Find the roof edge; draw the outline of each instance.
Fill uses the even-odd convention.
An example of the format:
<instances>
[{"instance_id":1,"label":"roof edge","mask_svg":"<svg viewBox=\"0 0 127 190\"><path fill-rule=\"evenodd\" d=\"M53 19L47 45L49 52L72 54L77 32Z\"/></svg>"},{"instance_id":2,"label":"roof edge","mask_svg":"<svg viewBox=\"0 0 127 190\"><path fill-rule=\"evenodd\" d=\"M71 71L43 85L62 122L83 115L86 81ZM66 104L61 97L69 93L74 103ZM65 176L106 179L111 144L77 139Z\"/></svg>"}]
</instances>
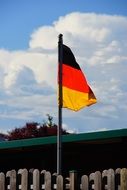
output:
<instances>
[{"instance_id":1,"label":"roof edge","mask_svg":"<svg viewBox=\"0 0 127 190\"><path fill-rule=\"evenodd\" d=\"M91 132L87 133L73 134L63 135L62 138L63 143L71 142L86 141L93 141L97 140L108 139L122 137L127 137L127 129L119 129L117 130L111 130L105 131ZM6 149L21 148L30 146L45 145L52 144L56 144L57 142L57 137L55 136L49 136L47 137L42 137L26 139L17 140L7 141L1 141L0 144L0 149Z\"/></svg>"}]
</instances>

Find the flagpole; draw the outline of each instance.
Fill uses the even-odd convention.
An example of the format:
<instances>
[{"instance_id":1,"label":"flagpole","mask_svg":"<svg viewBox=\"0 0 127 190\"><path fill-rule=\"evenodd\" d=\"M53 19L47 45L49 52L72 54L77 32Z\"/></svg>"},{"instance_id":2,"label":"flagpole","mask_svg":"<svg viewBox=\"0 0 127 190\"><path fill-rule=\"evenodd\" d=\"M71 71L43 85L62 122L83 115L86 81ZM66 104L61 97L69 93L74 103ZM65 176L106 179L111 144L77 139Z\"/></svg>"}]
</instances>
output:
<instances>
[{"instance_id":1,"label":"flagpole","mask_svg":"<svg viewBox=\"0 0 127 190\"><path fill-rule=\"evenodd\" d=\"M58 66L59 70L58 74L59 88L59 92L58 90L59 95L58 98L59 96L58 114L58 121L57 136L57 174L62 174L62 70L63 54L63 37L62 39L63 35L61 34L59 35L58 48Z\"/></svg>"}]
</instances>

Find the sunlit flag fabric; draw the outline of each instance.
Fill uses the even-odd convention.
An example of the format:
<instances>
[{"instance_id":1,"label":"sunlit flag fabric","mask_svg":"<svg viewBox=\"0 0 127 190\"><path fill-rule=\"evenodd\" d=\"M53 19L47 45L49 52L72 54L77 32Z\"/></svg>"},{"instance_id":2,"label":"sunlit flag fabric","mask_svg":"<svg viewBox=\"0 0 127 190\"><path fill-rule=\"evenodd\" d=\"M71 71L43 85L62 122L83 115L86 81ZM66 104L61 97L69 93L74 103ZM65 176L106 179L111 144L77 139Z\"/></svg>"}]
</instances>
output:
<instances>
[{"instance_id":1,"label":"sunlit flag fabric","mask_svg":"<svg viewBox=\"0 0 127 190\"><path fill-rule=\"evenodd\" d=\"M63 44L63 56L62 61L63 59L62 68L62 107L70 109L74 111L77 111L86 106L89 106L97 102L96 98L93 92L87 82L85 77L73 54L70 48Z\"/></svg>"}]
</instances>

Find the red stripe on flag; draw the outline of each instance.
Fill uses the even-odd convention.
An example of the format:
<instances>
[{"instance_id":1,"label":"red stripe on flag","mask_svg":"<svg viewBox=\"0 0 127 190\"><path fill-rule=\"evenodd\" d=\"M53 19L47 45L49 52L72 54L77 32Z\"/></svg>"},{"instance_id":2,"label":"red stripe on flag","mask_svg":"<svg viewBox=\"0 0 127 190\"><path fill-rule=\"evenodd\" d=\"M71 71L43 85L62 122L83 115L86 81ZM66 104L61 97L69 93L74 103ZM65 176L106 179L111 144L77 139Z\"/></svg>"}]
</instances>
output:
<instances>
[{"instance_id":1,"label":"red stripe on flag","mask_svg":"<svg viewBox=\"0 0 127 190\"><path fill-rule=\"evenodd\" d=\"M67 65L63 64L62 65L62 69L63 73L62 78L63 76L62 81L62 86L64 86L71 89L82 92L89 93L89 89L90 90L85 77L82 71L78 69L76 69Z\"/></svg>"}]
</instances>

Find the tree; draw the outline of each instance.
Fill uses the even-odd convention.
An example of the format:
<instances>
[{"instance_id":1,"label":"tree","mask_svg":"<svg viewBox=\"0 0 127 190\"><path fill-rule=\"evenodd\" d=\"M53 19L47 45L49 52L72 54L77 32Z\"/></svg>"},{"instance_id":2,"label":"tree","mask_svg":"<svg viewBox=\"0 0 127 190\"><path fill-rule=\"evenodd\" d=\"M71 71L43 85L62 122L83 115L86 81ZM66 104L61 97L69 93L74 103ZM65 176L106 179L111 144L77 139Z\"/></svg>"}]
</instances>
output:
<instances>
[{"instance_id":1,"label":"tree","mask_svg":"<svg viewBox=\"0 0 127 190\"><path fill-rule=\"evenodd\" d=\"M24 139L29 138L42 137L49 136L53 136L57 135L57 126L54 122L53 124L53 117L48 114L47 115L47 121L42 123L42 124L37 123L37 122L26 123L26 125L20 128L16 128L11 131L8 132L8 140ZM68 132L67 131L62 129L62 134L68 134Z\"/></svg>"}]
</instances>

